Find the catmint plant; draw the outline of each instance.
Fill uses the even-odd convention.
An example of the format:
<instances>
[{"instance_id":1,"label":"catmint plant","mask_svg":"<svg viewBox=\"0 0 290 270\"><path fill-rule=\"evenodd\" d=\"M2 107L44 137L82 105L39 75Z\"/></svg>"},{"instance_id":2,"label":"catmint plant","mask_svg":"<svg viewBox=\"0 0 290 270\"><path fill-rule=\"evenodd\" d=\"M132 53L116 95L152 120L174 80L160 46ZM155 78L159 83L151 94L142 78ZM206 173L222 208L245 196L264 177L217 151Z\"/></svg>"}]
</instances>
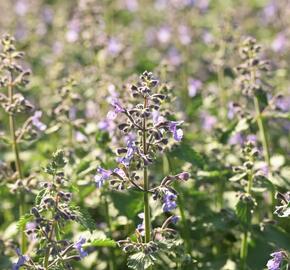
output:
<instances>
[{"instance_id":1,"label":"catmint plant","mask_svg":"<svg viewBox=\"0 0 290 270\"><path fill-rule=\"evenodd\" d=\"M270 170L271 167L270 160L270 153L269 140L266 125L262 113L261 100L261 96L265 95L267 87L262 78L263 73L269 71L269 61L261 59L260 55L262 47L257 42L255 38L249 37L243 41L239 51L242 62L237 68L239 75L238 79L238 83L244 95L252 99L254 104L255 112L254 118L258 126L259 131L262 144L263 148L263 152L264 158Z\"/></svg>"},{"instance_id":2,"label":"catmint plant","mask_svg":"<svg viewBox=\"0 0 290 270\"><path fill-rule=\"evenodd\" d=\"M22 163L20 155L20 143L24 141L34 139L42 132L46 129L46 125L42 123L40 119L42 115L42 111L35 111L35 109L28 99L23 96L22 91L29 81L28 78L31 72L21 65L21 61L24 57L24 53L16 50L14 38L8 35L4 35L1 40L0 69L1 74L0 81L0 86L3 91L0 95L0 103L9 118L9 125L10 137L6 137L5 141L9 143L14 153L14 158L16 174L12 177L15 179L15 184L13 187L13 191L18 193L19 199L19 216L22 217L25 213L25 187L24 185L26 176L23 171ZM21 239L21 247L22 251L26 251L26 241L25 236L22 232ZM18 127L19 123L18 119L24 115L28 119ZM34 115L30 116L29 117L29 113ZM3 139L6 136L2 136Z\"/></svg>"},{"instance_id":3,"label":"catmint plant","mask_svg":"<svg viewBox=\"0 0 290 270\"><path fill-rule=\"evenodd\" d=\"M142 215L143 223L136 228L134 239L130 238L125 240L119 241L119 245L125 252L130 254L128 261L128 267L135 269L146 269L155 263L156 259L155 255L162 249L160 241L165 240L175 232L168 226L176 222L178 218L173 216L167 219L160 228L153 228L151 220L150 197L160 202L163 212L167 213L173 211L177 206L176 200L178 195L172 184L178 181L182 182L188 180L190 176L187 172L166 176L161 182L154 186L149 181L149 169L159 153L163 151L171 138L176 142L182 141L183 133L181 127L182 121L169 120L169 115L168 111L163 109L163 105L167 98L166 94L167 88L161 85L151 72L145 71L139 78L138 82L130 86L132 101L125 104L120 100L113 100L112 104L113 109L109 115L119 122L118 127L123 133L126 139L126 146L116 149L118 166L114 169L98 168L98 172L95 177L95 181L98 188L102 187L105 183L109 183L111 187L118 190L133 189L143 193L144 212Z\"/></svg>"},{"instance_id":4,"label":"catmint plant","mask_svg":"<svg viewBox=\"0 0 290 270\"><path fill-rule=\"evenodd\" d=\"M81 223L81 217L77 207L73 206L71 202L72 198L72 194L69 190L70 184L64 173L64 168L67 163L63 151L59 150L53 154L51 160L44 170L48 175L47 179L42 183L41 188L35 200L35 205L30 209L30 214L26 214L25 219L22 220L20 225L24 230L27 237L31 239L27 254L23 254L17 249L18 261L12 265L14 270L22 268L25 269L41 269L45 270L52 269L72 269L71 262L80 260L88 255L85 247L88 244L85 238L81 237L75 242L65 239L63 234L65 225L72 221Z\"/></svg>"},{"instance_id":5,"label":"catmint plant","mask_svg":"<svg viewBox=\"0 0 290 270\"><path fill-rule=\"evenodd\" d=\"M241 265L241 269L247 269L247 260L249 239L252 232L252 219L257 202L255 196L255 192L258 187L266 187L269 182L266 177L265 172L262 168L257 167L257 162L259 158L260 154L258 149L254 141L248 140L244 145L242 149L242 158L243 162L242 166L237 166L233 167L234 176L230 178L230 181L237 183L239 183L241 189L238 194L238 202L236 206L236 213L243 231L240 252Z\"/></svg>"}]
</instances>

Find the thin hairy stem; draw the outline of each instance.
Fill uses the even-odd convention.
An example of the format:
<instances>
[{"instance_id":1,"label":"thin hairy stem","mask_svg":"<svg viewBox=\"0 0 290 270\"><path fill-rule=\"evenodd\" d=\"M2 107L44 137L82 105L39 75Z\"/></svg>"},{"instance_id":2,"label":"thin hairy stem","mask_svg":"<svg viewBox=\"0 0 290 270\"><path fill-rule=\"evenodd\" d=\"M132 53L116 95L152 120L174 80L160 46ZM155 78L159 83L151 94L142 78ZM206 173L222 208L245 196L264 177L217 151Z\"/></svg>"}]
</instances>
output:
<instances>
[{"instance_id":1,"label":"thin hairy stem","mask_svg":"<svg viewBox=\"0 0 290 270\"><path fill-rule=\"evenodd\" d=\"M16 130L15 117L13 112L9 112L9 125L10 133L12 144L12 148L15 156L15 160L16 168L18 175L18 177L21 181L23 178L21 163L21 159L20 161L18 142L17 144ZM19 199L19 217L21 218L25 213L25 197L24 193L20 190ZM13 76L11 71L10 74L10 80L8 86L8 96L10 104L11 106L13 103ZM22 230L20 237L21 237L20 244L22 252L23 254L26 250L26 237L24 232Z\"/></svg>"},{"instance_id":2,"label":"thin hairy stem","mask_svg":"<svg viewBox=\"0 0 290 270\"><path fill-rule=\"evenodd\" d=\"M263 118L258 98L255 94L254 99L254 103L256 115L256 121L258 126L260 137L262 143L263 151L264 158L269 170L269 171L271 175L271 167L270 154L270 150L268 138L268 135L266 131L266 127ZM272 212L274 211L275 199L275 191L272 187L271 194L271 198ZM251 73L251 75L253 83L255 82L256 78L256 72L254 69Z\"/></svg>"},{"instance_id":3,"label":"thin hairy stem","mask_svg":"<svg viewBox=\"0 0 290 270\"><path fill-rule=\"evenodd\" d=\"M246 268L246 263L248 252L248 237L249 231L248 233L248 228L246 228L243 234L242 238L240 254L241 262L241 270L247 269ZM253 174L252 170L251 170L248 175L247 192L250 196L251 194L253 178ZM248 226L252 225L251 224L251 220L249 225L248 223ZM247 205L246 207L248 207Z\"/></svg>"},{"instance_id":4,"label":"thin hairy stem","mask_svg":"<svg viewBox=\"0 0 290 270\"><path fill-rule=\"evenodd\" d=\"M149 194L148 192L149 188L148 173L146 165L145 165L143 169L144 192L143 194L144 206L144 213L145 233L145 242L148 243L151 239L151 230L150 213L149 198ZM142 139L143 143L143 147L144 155L148 154L147 153L147 140L146 123L146 119L144 116L143 123L142 131L143 137ZM147 106L147 100L145 97L144 102L144 108L148 107Z\"/></svg>"}]
</instances>

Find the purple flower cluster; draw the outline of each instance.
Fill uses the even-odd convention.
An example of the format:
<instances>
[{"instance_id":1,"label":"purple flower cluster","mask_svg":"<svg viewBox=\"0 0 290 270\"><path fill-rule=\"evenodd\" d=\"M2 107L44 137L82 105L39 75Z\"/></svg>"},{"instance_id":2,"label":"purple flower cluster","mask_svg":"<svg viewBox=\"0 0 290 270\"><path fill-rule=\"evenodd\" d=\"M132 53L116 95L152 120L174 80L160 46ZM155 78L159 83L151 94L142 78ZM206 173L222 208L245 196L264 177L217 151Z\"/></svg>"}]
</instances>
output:
<instances>
[{"instance_id":1,"label":"purple flower cluster","mask_svg":"<svg viewBox=\"0 0 290 270\"><path fill-rule=\"evenodd\" d=\"M277 251L279 252L275 252L271 254L272 259L271 259L267 262L267 266L268 270L280 270L280 267L284 257L284 255L282 251Z\"/></svg>"},{"instance_id":2,"label":"purple flower cluster","mask_svg":"<svg viewBox=\"0 0 290 270\"><path fill-rule=\"evenodd\" d=\"M36 111L32 117L31 119L32 123L33 126L40 131L42 131L46 130L47 126L43 123L40 120L40 119L42 116L42 112L40 111Z\"/></svg>"},{"instance_id":3,"label":"purple flower cluster","mask_svg":"<svg viewBox=\"0 0 290 270\"><path fill-rule=\"evenodd\" d=\"M18 259L17 263L13 264L12 266L12 270L19 270L21 266L23 266L29 259L30 258L26 255L21 254L20 249L17 248L16 251L19 258Z\"/></svg>"},{"instance_id":4,"label":"purple flower cluster","mask_svg":"<svg viewBox=\"0 0 290 270\"><path fill-rule=\"evenodd\" d=\"M169 212L173 210L177 207L176 198L177 200L177 195L168 190L167 190L164 195L163 198L163 203L162 208L164 212Z\"/></svg>"},{"instance_id":5,"label":"purple flower cluster","mask_svg":"<svg viewBox=\"0 0 290 270\"><path fill-rule=\"evenodd\" d=\"M169 130L172 132L173 136L174 139L179 142L180 141L182 140L183 136L183 132L181 128L178 127L184 122L182 121L179 122L171 121L168 126L169 126Z\"/></svg>"},{"instance_id":6,"label":"purple flower cluster","mask_svg":"<svg viewBox=\"0 0 290 270\"><path fill-rule=\"evenodd\" d=\"M83 258L87 256L89 254L84 250L83 246L86 242L86 239L82 237L79 238L79 239L73 246L78 252L81 258Z\"/></svg>"}]
</instances>

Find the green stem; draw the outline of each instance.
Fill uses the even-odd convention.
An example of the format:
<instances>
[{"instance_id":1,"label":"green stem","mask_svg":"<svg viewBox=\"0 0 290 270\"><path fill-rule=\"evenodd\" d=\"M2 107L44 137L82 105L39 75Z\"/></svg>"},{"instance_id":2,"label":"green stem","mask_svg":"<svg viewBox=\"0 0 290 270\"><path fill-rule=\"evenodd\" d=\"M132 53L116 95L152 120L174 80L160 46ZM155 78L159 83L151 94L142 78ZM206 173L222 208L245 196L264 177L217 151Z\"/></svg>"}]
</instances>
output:
<instances>
[{"instance_id":1,"label":"green stem","mask_svg":"<svg viewBox=\"0 0 290 270\"><path fill-rule=\"evenodd\" d=\"M254 102L256 114L257 123L259 130L261 140L263 148L264 156L266 162L270 170L271 166L270 159L270 154L268 141L264 123L262 117L259 102L257 97L255 95L254 100Z\"/></svg>"},{"instance_id":2,"label":"green stem","mask_svg":"<svg viewBox=\"0 0 290 270\"><path fill-rule=\"evenodd\" d=\"M47 245L46 252L44 260L44 266L46 270L50 269L49 268L49 260L51 249L51 247ZM53 220L50 233L48 237L48 245L50 245L52 241L54 234L54 232L57 226L57 221L55 220ZM58 196L56 196L55 202L56 200L55 207L52 214L52 218L54 218L56 210L57 210L58 206ZM53 180L54 182L54 178L53 176Z\"/></svg>"},{"instance_id":3,"label":"green stem","mask_svg":"<svg viewBox=\"0 0 290 270\"><path fill-rule=\"evenodd\" d=\"M246 263L248 251L248 228L246 228L243 234L242 239L240 254L241 262L241 270L247 269L246 268ZM253 174L252 169L248 174L248 182L246 191L250 196L251 194L252 185L253 179ZM248 222L251 223L251 222L252 221Z\"/></svg>"},{"instance_id":4,"label":"green stem","mask_svg":"<svg viewBox=\"0 0 290 270\"><path fill-rule=\"evenodd\" d=\"M267 133L266 132L265 124L262 117L260 105L257 96L254 96L254 103L256 115L256 119L259 131L262 144L264 157L265 161L266 162L269 169L270 174L271 176L271 166L270 155L270 151ZM271 213L273 213L275 208L275 189L271 188L271 206L272 210ZM255 70L253 70L252 73L252 81L255 82Z\"/></svg>"},{"instance_id":5,"label":"green stem","mask_svg":"<svg viewBox=\"0 0 290 270\"><path fill-rule=\"evenodd\" d=\"M148 173L146 165L144 165L143 171L144 191L143 195L144 207L144 213L145 233L145 241L146 243L150 242L151 238L151 228L150 215L149 196L148 189L149 191L149 186ZM146 118L144 117L143 121L143 125L142 129L143 137L142 142L143 140L143 147L144 155L148 154L147 153L147 143L146 122ZM144 108L148 107L147 106L147 100L145 97L144 102Z\"/></svg>"},{"instance_id":6,"label":"green stem","mask_svg":"<svg viewBox=\"0 0 290 270\"><path fill-rule=\"evenodd\" d=\"M109 233L109 237L112 238L112 227L111 218L109 212L109 203L107 198L107 194L105 194L104 197L105 212L107 225L108 225ZM110 253L112 261L111 259L110 262L110 269L112 270L116 270L116 259L115 252L113 248L110 248Z\"/></svg>"},{"instance_id":7,"label":"green stem","mask_svg":"<svg viewBox=\"0 0 290 270\"><path fill-rule=\"evenodd\" d=\"M12 141L12 148L15 156L16 170L17 170L19 179L22 180L23 178L21 163L20 157L19 154L19 150L16 135L16 127L14 114L13 112L9 112L9 125L10 133ZM24 215L25 211L25 197L24 193L20 190L19 201L19 216L20 218ZM10 75L10 81L8 87L8 95L10 104L14 103L13 102L13 77L11 72ZM20 244L22 253L26 252L26 239L24 231L22 231L21 234L21 240Z\"/></svg>"}]
</instances>

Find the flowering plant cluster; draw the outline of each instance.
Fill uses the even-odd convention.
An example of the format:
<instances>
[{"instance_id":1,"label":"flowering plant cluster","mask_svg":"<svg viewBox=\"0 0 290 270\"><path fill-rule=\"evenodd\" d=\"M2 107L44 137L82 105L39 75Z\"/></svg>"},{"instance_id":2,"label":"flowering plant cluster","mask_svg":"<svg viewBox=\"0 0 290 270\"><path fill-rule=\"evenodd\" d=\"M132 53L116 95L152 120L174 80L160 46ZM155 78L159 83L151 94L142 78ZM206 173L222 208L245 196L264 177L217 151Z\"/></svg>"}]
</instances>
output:
<instances>
[{"instance_id":1,"label":"flowering plant cluster","mask_svg":"<svg viewBox=\"0 0 290 270\"><path fill-rule=\"evenodd\" d=\"M167 228L170 223L176 223L178 217L172 216L164 222L161 228L157 228L152 231L150 208L150 193L154 200L160 200L162 204L162 208L164 212L170 212L176 208L177 192L172 186L174 182L181 181L187 181L190 176L186 171L175 175L166 176L156 187L150 187L148 172L148 167L153 163L158 153L164 150L170 139L170 134L176 142L180 142L183 136L183 132L180 126L183 122L168 120L169 112L163 109L163 103L167 101L166 88L164 85L160 85L158 81L151 72L145 71L139 78L138 82L130 86L131 94L133 98L132 102L125 105L119 100L112 100L113 110L108 113L109 119L116 119L119 114L125 118L118 123L118 128L124 133L126 146L116 149L118 166L115 169L109 170L100 167L95 177L95 181L98 188L103 186L107 180L114 189L121 190L133 188L143 193L144 212L143 223L136 231L137 242L130 240L131 239L118 241L123 250L134 254L129 258L135 258L137 251L141 252L148 257L144 262L143 267L146 269L155 263L153 254L159 249L158 241L164 237L164 232L171 232ZM128 266L132 267L129 259ZM140 171L144 174L140 177ZM158 233L158 240L156 235Z\"/></svg>"},{"instance_id":2,"label":"flowering plant cluster","mask_svg":"<svg viewBox=\"0 0 290 270\"><path fill-rule=\"evenodd\" d=\"M0 269L37 270L93 269L102 270L135 269L168 270L287 270L290 265L289 209L290 149L289 138L290 126L289 65L290 53L289 0L230 0L224 1L202 0L64 0L60 1L42 0L0 0L0 37Z\"/></svg>"}]
</instances>

